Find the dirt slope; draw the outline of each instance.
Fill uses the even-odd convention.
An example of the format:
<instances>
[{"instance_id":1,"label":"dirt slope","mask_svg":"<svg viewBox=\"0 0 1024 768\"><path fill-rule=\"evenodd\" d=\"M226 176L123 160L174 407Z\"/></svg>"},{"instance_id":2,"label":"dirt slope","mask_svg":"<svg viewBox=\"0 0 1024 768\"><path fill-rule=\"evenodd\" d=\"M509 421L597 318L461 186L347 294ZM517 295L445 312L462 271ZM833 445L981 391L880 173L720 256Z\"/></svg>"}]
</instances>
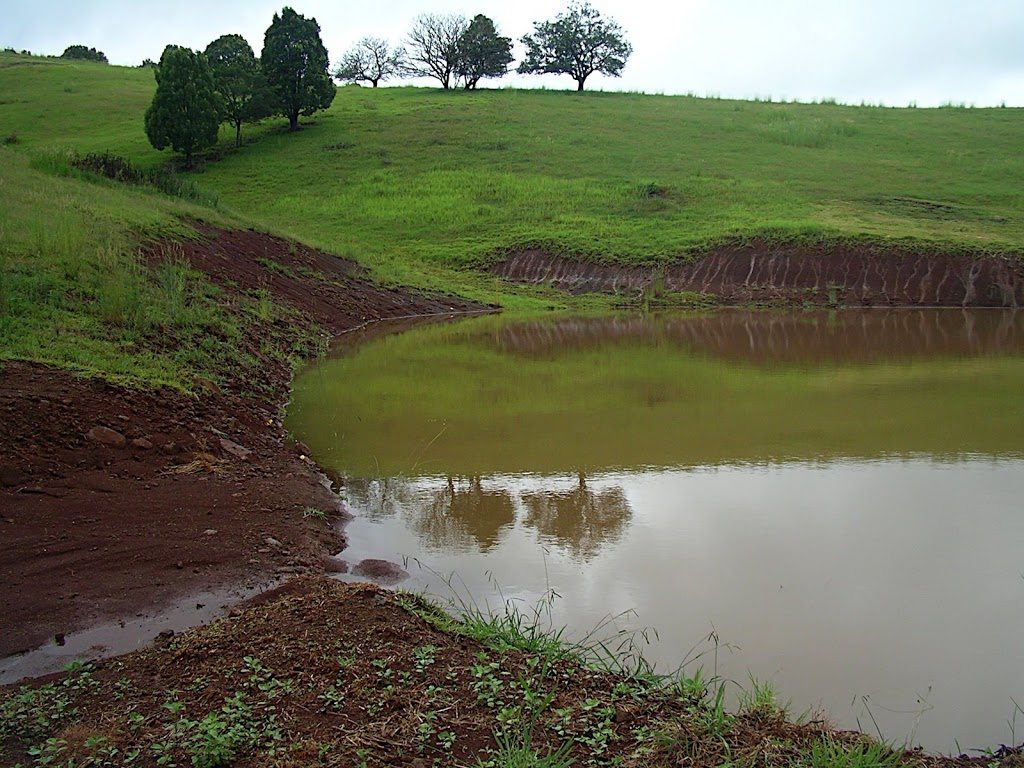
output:
<instances>
[{"instance_id":1,"label":"dirt slope","mask_svg":"<svg viewBox=\"0 0 1024 768\"><path fill-rule=\"evenodd\" d=\"M126 616L164 606L183 595L231 584L242 586L266 582L289 573L323 569L322 556L342 549L343 537L324 521L302 515L307 506L338 515L337 499L323 487L319 473L290 442L279 421L289 393L290 367L261 353L259 339L249 339L247 352L261 363L246 382L229 380L220 388L204 385L195 398L175 391L138 392L36 365L9 362L0 371L0 541L0 657L8 656L103 619ZM264 288L275 302L299 310L299 320L340 333L383 318L478 310L482 308L450 297L428 297L378 287L359 276L356 265L258 232L205 230L202 240L151 244L146 257L155 262L167 256L185 259L225 290L229 296ZM239 394L244 390L266 393L260 396Z\"/></svg>"},{"instance_id":2,"label":"dirt slope","mask_svg":"<svg viewBox=\"0 0 1024 768\"><path fill-rule=\"evenodd\" d=\"M673 291L712 294L724 305L764 302L801 305L1017 307L1024 303L1024 263L1014 259L995 256L980 258L964 255L913 252L862 245L815 247L799 245L776 245L756 241L744 245L719 249L691 264L682 264L663 269L616 267L557 257L538 251L517 252L492 267L490 272L513 281L550 284L573 293L602 291L634 296L655 288Z\"/></svg>"}]
</instances>

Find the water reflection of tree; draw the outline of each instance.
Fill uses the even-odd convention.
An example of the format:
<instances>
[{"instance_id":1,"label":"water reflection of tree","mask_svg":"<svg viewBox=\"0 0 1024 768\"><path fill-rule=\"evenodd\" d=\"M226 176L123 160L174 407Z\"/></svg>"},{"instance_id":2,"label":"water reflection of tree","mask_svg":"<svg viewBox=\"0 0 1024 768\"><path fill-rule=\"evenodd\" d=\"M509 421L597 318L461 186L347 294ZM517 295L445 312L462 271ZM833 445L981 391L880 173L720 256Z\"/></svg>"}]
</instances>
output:
<instances>
[{"instance_id":1,"label":"water reflection of tree","mask_svg":"<svg viewBox=\"0 0 1024 768\"><path fill-rule=\"evenodd\" d=\"M572 554L586 558L594 556L603 544L617 540L621 536L632 517L632 511L621 487L613 487L595 492L586 485L585 474L579 473L577 485L571 491L523 493L522 499L527 511L525 524L536 529L542 536L549 537L568 549Z\"/></svg>"},{"instance_id":2,"label":"water reflection of tree","mask_svg":"<svg viewBox=\"0 0 1024 768\"><path fill-rule=\"evenodd\" d=\"M463 480L448 476L446 484L441 489L434 492L429 502L416 510L413 526L418 534L437 547L465 547L471 538L484 554L495 546L502 530L513 525L515 517L515 504L509 492L503 489L484 490L479 475Z\"/></svg>"},{"instance_id":3,"label":"water reflection of tree","mask_svg":"<svg viewBox=\"0 0 1024 768\"><path fill-rule=\"evenodd\" d=\"M412 503L415 497L415 491L409 481L402 478L392 477L382 478L347 478L345 484L345 493L364 513L369 519L378 519L395 516Z\"/></svg>"}]
</instances>

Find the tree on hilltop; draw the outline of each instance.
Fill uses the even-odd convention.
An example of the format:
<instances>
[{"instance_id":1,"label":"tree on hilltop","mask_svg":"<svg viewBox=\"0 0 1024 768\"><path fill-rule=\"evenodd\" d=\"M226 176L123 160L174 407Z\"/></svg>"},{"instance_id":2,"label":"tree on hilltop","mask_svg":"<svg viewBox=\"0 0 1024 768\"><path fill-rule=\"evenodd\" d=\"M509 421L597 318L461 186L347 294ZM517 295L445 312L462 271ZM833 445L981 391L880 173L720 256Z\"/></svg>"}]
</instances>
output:
<instances>
[{"instance_id":1,"label":"tree on hilltop","mask_svg":"<svg viewBox=\"0 0 1024 768\"><path fill-rule=\"evenodd\" d=\"M416 17L412 30L407 37L408 49L406 72L411 75L429 77L439 80L445 90L449 89L456 74L459 42L469 25L465 17L460 15L446 15L422 14Z\"/></svg>"},{"instance_id":2,"label":"tree on hilltop","mask_svg":"<svg viewBox=\"0 0 1024 768\"><path fill-rule=\"evenodd\" d=\"M297 131L299 115L309 116L319 109L326 109L332 103L336 90L328 72L328 55L320 37L320 29L315 18L306 18L286 6L280 14L275 14L271 26L267 29L261 59L263 72L269 86L275 94L279 112L288 118L290 131Z\"/></svg>"},{"instance_id":3,"label":"tree on hilltop","mask_svg":"<svg viewBox=\"0 0 1024 768\"><path fill-rule=\"evenodd\" d=\"M229 34L220 37L208 45L205 51L213 77L214 84L221 106L220 116L221 122L229 122L236 127L236 146L241 146L241 127L244 122L255 122L274 113L274 101L262 74L260 66L249 43L241 35Z\"/></svg>"},{"instance_id":4,"label":"tree on hilltop","mask_svg":"<svg viewBox=\"0 0 1024 768\"><path fill-rule=\"evenodd\" d=\"M525 36L520 40L527 48L527 56L520 64L517 71L522 74L569 74L577 83L577 90L582 91L587 77L596 72L610 76L620 76L632 49L631 45L625 40L623 30L614 20L602 18L599 12L586 2L581 4L573 2L564 13L558 15L553 21L534 22L534 34Z\"/></svg>"},{"instance_id":5,"label":"tree on hilltop","mask_svg":"<svg viewBox=\"0 0 1024 768\"><path fill-rule=\"evenodd\" d=\"M183 47L170 45L165 48L155 72L157 87L152 101L144 116L145 130L151 144L160 151L168 147L185 155L186 161L190 162L194 153L216 143L219 129L219 104L214 88L213 77L205 55Z\"/></svg>"},{"instance_id":6,"label":"tree on hilltop","mask_svg":"<svg viewBox=\"0 0 1024 768\"><path fill-rule=\"evenodd\" d=\"M493 21L485 15L478 14L469 24L460 37L456 49L456 62L455 74L463 80L466 89L475 89L480 79L501 77L506 74L513 59L511 51L512 43L511 39L499 35Z\"/></svg>"},{"instance_id":7,"label":"tree on hilltop","mask_svg":"<svg viewBox=\"0 0 1024 768\"><path fill-rule=\"evenodd\" d=\"M99 51L95 48L77 44L68 46L61 55L61 58L79 60L93 61L106 64L109 63L107 58L103 52Z\"/></svg>"},{"instance_id":8,"label":"tree on hilltop","mask_svg":"<svg viewBox=\"0 0 1024 768\"><path fill-rule=\"evenodd\" d=\"M344 82L370 82L375 89L379 82L402 74L405 66L405 50L399 46L393 50L385 39L373 37L364 37L344 54L332 73L335 78Z\"/></svg>"}]
</instances>

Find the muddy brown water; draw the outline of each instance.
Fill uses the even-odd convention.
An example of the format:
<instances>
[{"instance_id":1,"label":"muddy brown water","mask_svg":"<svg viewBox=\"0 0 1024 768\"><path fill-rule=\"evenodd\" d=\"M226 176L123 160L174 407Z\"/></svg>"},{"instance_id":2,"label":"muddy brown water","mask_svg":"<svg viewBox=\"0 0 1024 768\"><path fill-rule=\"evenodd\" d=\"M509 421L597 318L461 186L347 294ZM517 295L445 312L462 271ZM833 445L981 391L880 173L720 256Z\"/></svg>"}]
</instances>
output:
<instances>
[{"instance_id":1,"label":"muddy brown water","mask_svg":"<svg viewBox=\"0 0 1024 768\"><path fill-rule=\"evenodd\" d=\"M600 624L606 637L620 630L655 629L632 635L649 661L666 673L679 665L727 680L735 697L754 680L769 682L794 712L826 712L836 723L939 752L984 749L1024 737L1024 593L1024 313L1005 310L853 310L833 312L725 312L695 316L489 317L413 330L348 345L298 380L288 424L321 462L342 477L353 520L346 559L379 558L401 563L412 576L401 585L495 609L512 599L525 611L554 591L550 620L580 636Z\"/></svg>"}]
</instances>

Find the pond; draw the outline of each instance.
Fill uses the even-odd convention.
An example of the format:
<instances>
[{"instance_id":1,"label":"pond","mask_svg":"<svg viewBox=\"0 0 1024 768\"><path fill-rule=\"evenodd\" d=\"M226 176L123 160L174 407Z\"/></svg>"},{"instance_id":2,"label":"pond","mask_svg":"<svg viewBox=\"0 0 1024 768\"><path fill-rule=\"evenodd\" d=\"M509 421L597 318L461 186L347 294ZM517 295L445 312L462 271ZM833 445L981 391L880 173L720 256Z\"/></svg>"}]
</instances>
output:
<instances>
[{"instance_id":1,"label":"pond","mask_svg":"<svg viewBox=\"0 0 1024 768\"><path fill-rule=\"evenodd\" d=\"M724 311L699 315L633 316L489 316L346 340L334 355L298 379L287 424L322 465L342 478L352 520L345 559L380 558L402 563L412 576L400 585L491 607L513 598L528 606L554 592L551 619L581 635L593 628L633 630L646 658L666 673L684 662L749 688L751 679L769 682L794 713L824 711L836 723L941 752L993 747L1024 735L1024 636L1024 313L993 310L850 310L833 312Z\"/></svg>"}]
</instances>

